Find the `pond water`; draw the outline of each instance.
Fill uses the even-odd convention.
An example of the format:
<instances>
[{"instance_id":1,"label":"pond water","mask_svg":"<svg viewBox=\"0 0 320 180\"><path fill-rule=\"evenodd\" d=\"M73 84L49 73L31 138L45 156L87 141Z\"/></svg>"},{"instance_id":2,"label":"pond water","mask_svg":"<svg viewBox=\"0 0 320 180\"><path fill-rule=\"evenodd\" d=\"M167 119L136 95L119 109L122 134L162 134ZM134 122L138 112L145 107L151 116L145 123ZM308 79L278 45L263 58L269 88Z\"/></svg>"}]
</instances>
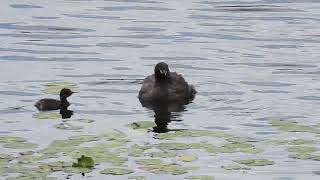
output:
<instances>
[{"instance_id":1,"label":"pond water","mask_svg":"<svg viewBox=\"0 0 320 180\"><path fill-rule=\"evenodd\" d=\"M92 171L84 174L86 179L181 179L188 178L230 180L270 179L285 180L319 179L320 169L320 68L320 0L214 0L210 1L200 0L161 1L157 0L57 0L53 1L31 0L18 1L2 0L0 22L0 85L0 175L4 179L15 176L27 179L49 177L78 179L83 175L66 165L52 165L52 162L62 161L66 163L73 163L82 155L91 156L96 163ZM186 106L182 112L166 113L155 131L154 112L143 107L137 97L143 78L152 73L154 65L161 61L167 62L171 70L183 74L187 81L195 86L198 92L194 101ZM70 87L79 92L68 99L72 103L62 120L59 111L39 114L33 104L43 97L56 98L57 88ZM55 153L48 153L56 140L66 140L64 144L57 147ZM122 168L120 172L107 168ZM156 162L143 162L145 158ZM22 137L22 140L8 137ZM151 131L164 132L159 134Z\"/></svg>"}]
</instances>

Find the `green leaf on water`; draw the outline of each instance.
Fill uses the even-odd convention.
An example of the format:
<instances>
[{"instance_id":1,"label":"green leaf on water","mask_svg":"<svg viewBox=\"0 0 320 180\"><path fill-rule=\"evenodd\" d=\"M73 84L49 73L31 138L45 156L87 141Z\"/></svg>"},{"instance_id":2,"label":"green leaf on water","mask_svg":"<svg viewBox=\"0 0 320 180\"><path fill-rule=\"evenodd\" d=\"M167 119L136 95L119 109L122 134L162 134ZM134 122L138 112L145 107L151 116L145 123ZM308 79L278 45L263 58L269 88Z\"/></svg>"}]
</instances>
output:
<instances>
[{"instance_id":1,"label":"green leaf on water","mask_svg":"<svg viewBox=\"0 0 320 180\"><path fill-rule=\"evenodd\" d=\"M242 160L234 161L240 164L243 164L249 166L262 166L273 165L274 163L274 161L272 161L265 159L244 159L246 160Z\"/></svg>"},{"instance_id":2,"label":"green leaf on water","mask_svg":"<svg viewBox=\"0 0 320 180\"><path fill-rule=\"evenodd\" d=\"M85 142L97 141L101 139L100 138L99 136L91 135L81 135L77 136L72 136L68 138L70 141Z\"/></svg>"},{"instance_id":3,"label":"green leaf on water","mask_svg":"<svg viewBox=\"0 0 320 180\"><path fill-rule=\"evenodd\" d=\"M308 146L291 146L287 148L288 152L301 153L311 153L317 151L317 148Z\"/></svg>"},{"instance_id":4,"label":"green leaf on water","mask_svg":"<svg viewBox=\"0 0 320 180\"><path fill-rule=\"evenodd\" d=\"M113 175L124 175L134 173L134 171L130 169L124 168L107 168L99 172L102 174Z\"/></svg>"},{"instance_id":5,"label":"green leaf on water","mask_svg":"<svg viewBox=\"0 0 320 180\"><path fill-rule=\"evenodd\" d=\"M229 164L231 165L223 166L221 167L224 168L226 170L249 170L252 168L244 167L243 167L237 164Z\"/></svg>"},{"instance_id":6,"label":"green leaf on water","mask_svg":"<svg viewBox=\"0 0 320 180\"><path fill-rule=\"evenodd\" d=\"M271 123L272 126L278 127L278 129L282 131L293 132L307 132L320 134L320 129L319 129L315 127L304 125L300 125L296 122L292 121L276 120L273 120Z\"/></svg>"},{"instance_id":7,"label":"green leaf on water","mask_svg":"<svg viewBox=\"0 0 320 180\"><path fill-rule=\"evenodd\" d=\"M26 140L26 139L21 137L7 136L0 136L0 143L5 143L20 142L25 142Z\"/></svg>"},{"instance_id":8,"label":"green leaf on water","mask_svg":"<svg viewBox=\"0 0 320 180\"><path fill-rule=\"evenodd\" d=\"M192 155L184 154L180 156L179 159L184 162L191 162L197 160L197 157Z\"/></svg>"},{"instance_id":9,"label":"green leaf on water","mask_svg":"<svg viewBox=\"0 0 320 180\"><path fill-rule=\"evenodd\" d=\"M142 129L148 129L156 126L156 124L152 121L137 121L139 122L134 122L130 124L127 125L127 126L132 128L133 129L137 129L135 130Z\"/></svg>"},{"instance_id":10,"label":"green leaf on water","mask_svg":"<svg viewBox=\"0 0 320 180\"><path fill-rule=\"evenodd\" d=\"M72 167L83 168L93 169L94 165L94 162L92 158L90 157L89 157L82 155L81 157L77 159L78 162L77 163L73 163L72 166Z\"/></svg>"},{"instance_id":11,"label":"green leaf on water","mask_svg":"<svg viewBox=\"0 0 320 180\"><path fill-rule=\"evenodd\" d=\"M82 128L84 127L80 126L73 125L69 123L60 123L54 126L54 127L58 129L69 130L75 130L84 129Z\"/></svg>"},{"instance_id":12,"label":"green leaf on water","mask_svg":"<svg viewBox=\"0 0 320 180\"><path fill-rule=\"evenodd\" d=\"M75 120L78 121L82 123L92 123L96 120L88 119L79 119Z\"/></svg>"}]
</instances>

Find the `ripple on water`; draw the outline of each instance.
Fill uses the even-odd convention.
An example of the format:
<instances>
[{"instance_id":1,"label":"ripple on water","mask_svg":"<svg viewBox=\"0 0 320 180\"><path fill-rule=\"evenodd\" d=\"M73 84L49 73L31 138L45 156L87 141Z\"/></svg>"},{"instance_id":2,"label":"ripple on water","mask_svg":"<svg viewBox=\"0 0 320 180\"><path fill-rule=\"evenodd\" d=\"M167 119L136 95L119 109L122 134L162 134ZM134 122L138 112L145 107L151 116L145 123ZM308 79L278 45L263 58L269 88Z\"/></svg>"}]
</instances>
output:
<instances>
[{"instance_id":1,"label":"ripple on water","mask_svg":"<svg viewBox=\"0 0 320 180\"><path fill-rule=\"evenodd\" d=\"M36 5L24 4L11 4L10 7L15 8L21 9L19 8L24 9L29 9L40 8L44 8L41 6Z\"/></svg>"},{"instance_id":2,"label":"ripple on water","mask_svg":"<svg viewBox=\"0 0 320 180\"><path fill-rule=\"evenodd\" d=\"M58 57L48 58L41 58L30 56L0 56L0 61L6 60L15 61L34 61L43 62L47 61L60 62L87 62L85 61L92 62L107 62L120 61L122 60L110 59L92 58L62 58Z\"/></svg>"},{"instance_id":3,"label":"ripple on water","mask_svg":"<svg viewBox=\"0 0 320 180\"><path fill-rule=\"evenodd\" d=\"M289 83L273 82L268 82L252 81L240 81L240 83L247 85L260 86L264 86L279 87L286 87L291 86L296 84Z\"/></svg>"}]
</instances>

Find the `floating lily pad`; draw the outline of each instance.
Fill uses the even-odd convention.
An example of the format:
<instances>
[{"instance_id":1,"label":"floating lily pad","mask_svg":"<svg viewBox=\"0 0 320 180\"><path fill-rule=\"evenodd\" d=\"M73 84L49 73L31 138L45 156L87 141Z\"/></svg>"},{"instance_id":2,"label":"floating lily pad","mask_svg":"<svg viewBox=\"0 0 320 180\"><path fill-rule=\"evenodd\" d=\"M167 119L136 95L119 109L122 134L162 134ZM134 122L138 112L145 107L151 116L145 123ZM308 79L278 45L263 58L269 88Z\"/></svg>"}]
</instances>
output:
<instances>
[{"instance_id":1,"label":"floating lily pad","mask_svg":"<svg viewBox=\"0 0 320 180\"><path fill-rule=\"evenodd\" d=\"M195 167L185 167L175 164L161 164L163 165L157 164L159 165L154 165L144 166L140 167L140 169L145 170L152 173L159 174L166 174L179 175L184 174L189 172L187 171L198 169Z\"/></svg>"},{"instance_id":2,"label":"floating lily pad","mask_svg":"<svg viewBox=\"0 0 320 180\"><path fill-rule=\"evenodd\" d=\"M86 142L97 141L101 138L99 136L91 135L80 135L78 136L72 136L68 138L70 141Z\"/></svg>"},{"instance_id":3,"label":"floating lily pad","mask_svg":"<svg viewBox=\"0 0 320 180\"><path fill-rule=\"evenodd\" d=\"M150 147L145 146L141 146L134 144L136 145L131 146L128 150L128 154L129 156L138 157L142 156L144 151L148 149L150 149Z\"/></svg>"},{"instance_id":4,"label":"floating lily pad","mask_svg":"<svg viewBox=\"0 0 320 180\"><path fill-rule=\"evenodd\" d=\"M99 172L102 174L113 175L124 175L133 173L134 171L130 169L124 168L108 168L106 169L105 169Z\"/></svg>"},{"instance_id":5,"label":"floating lily pad","mask_svg":"<svg viewBox=\"0 0 320 180\"><path fill-rule=\"evenodd\" d=\"M171 158L176 157L177 153L176 153L172 151L157 151L159 152L154 152L150 153L151 158L152 157L165 158Z\"/></svg>"},{"instance_id":6,"label":"floating lily pad","mask_svg":"<svg viewBox=\"0 0 320 180\"><path fill-rule=\"evenodd\" d=\"M54 126L54 127L58 129L69 130L78 130L83 128L84 127L80 126L73 125L69 123L60 123Z\"/></svg>"},{"instance_id":7,"label":"floating lily pad","mask_svg":"<svg viewBox=\"0 0 320 180\"><path fill-rule=\"evenodd\" d=\"M40 112L35 114L34 113L33 118L38 119L60 119L62 118L61 114L60 114L56 112Z\"/></svg>"},{"instance_id":8,"label":"floating lily pad","mask_svg":"<svg viewBox=\"0 0 320 180\"><path fill-rule=\"evenodd\" d=\"M167 133L156 134L155 137L157 139L168 139L166 140L174 139L180 137L211 137L224 138L228 138L232 137L231 135L223 132L218 131L200 130L182 130L178 131Z\"/></svg>"},{"instance_id":9,"label":"floating lily pad","mask_svg":"<svg viewBox=\"0 0 320 180\"><path fill-rule=\"evenodd\" d=\"M88 119L79 119L75 120L78 121L82 123L92 123L96 120Z\"/></svg>"},{"instance_id":10,"label":"floating lily pad","mask_svg":"<svg viewBox=\"0 0 320 180\"><path fill-rule=\"evenodd\" d=\"M163 164L162 160L160 159L139 159L135 161L137 163L135 164L142 165L159 165Z\"/></svg>"},{"instance_id":11,"label":"floating lily pad","mask_svg":"<svg viewBox=\"0 0 320 180\"><path fill-rule=\"evenodd\" d=\"M153 122L151 121L138 121L140 122L135 122L127 125L133 129L148 129L153 127L157 125Z\"/></svg>"},{"instance_id":12,"label":"floating lily pad","mask_svg":"<svg viewBox=\"0 0 320 180\"><path fill-rule=\"evenodd\" d=\"M76 141L62 140L55 140L46 148L40 151L40 153L41 153L48 157L54 157L55 154L60 153L69 152L73 152L80 143L81 142Z\"/></svg>"},{"instance_id":13,"label":"floating lily pad","mask_svg":"<svg viewBox=\"0 0 320 180\"><path fill-rule=\"evenodd\" d=\"M73 163L72 166L72 167L83 168L93 169L94 165L94 162L92 158L90 157L89 157L82 155L81 157L77 159L78 162L77 163Z\"/></svg>"},{"instance_id":14,"label":"floating lily pad","mask_svg":"<svg viewBox=\"0 0 320 180\"><path fill-rule=\"evenodd\" d=\"M21 155L23 156L19 156L17 159L17 160L19 163L23 163L26 164L35 162L43 160L44 158L43 156L27 155Z\"/></svg>"},{"instance_id":15,"label":"floating lily pad","mask_svg":"<svg viewBox=\"0 0 320 180\"><path fill-rule=\"evenodd\" d=\"M143 180L147 179L143 176L131 176L129 177L128 178L128 179L139 180Z\"/></svg>"},{"instance_id":16,"label":"floating lily pad","mask_svg":"<svg viewBox=\"0 0 320 180\"><path fill-rule=\"evenodd\" d=\"M297 122L289 121L278 120L274 120L271 122L272 126L275 126L279 128L279 130L283 131L292 132L307 132L320 134L320 129L310 126L303 125L299 125Z\"/></svg>"},{"instance_id":17,"label":"floating lily pad","mask_svg":"<svg viewBox=\"0 0 320 180\"><path fill-rule=\"evenodd\" d=\"M317 151L317 148L308 146L292 146L287 148L288 152L301 153L311 153Z\"/></svg>"},{"instance_id":18,"label":"floating lily pad","mask_svg":"<svg viewBox=\"0 0 320 180\"><path fill-rule=\"evenodd\" d=\"M192 155L184 154L182 155L178 158L182 161L187 162L191 162L197 160L197 157Z\"/></svg>"},{"instance_id":19,"label":"floating lily pad","mask_svg":"<svg viewBox=\"0 0 320 180\"><path fill-rule=\"evenodd\" d=\"M171 143L167 142L169 143L162 143L158 144L158 147L163 150L183 150L190 149L190 144L182 143Z\"/></svg>"},{"instance_id":20,"label":"floating lily pad","mask_svg":"<svg viewBox=\"0 0 320 180\"><path fill-rule=\"evenodd\" d=\"M13 142L5 144L2 146L6 148L17 149L33 149L38 147L38 145L33 143L19 142Z\"/></svg>"},{"instance_id":21,"label":"floating lily pad","mask_svg":"<svg viewBox=\"0 0 320 180\"><path fill-rule=\"evenodd\" d=\"M70 89L74 92L79 92L79 89L76 83L70 82L51 82L46 84L46 90L45 88L44 93L49 94L59 94L61 90L61 89L66 88Z\"/></svg>"},{"instance_id":22,"label":"floating lily pad","mask_svg":"<svg viewBox=\"0 0 320 180\"><path fill-rule=\"evenodd\" d=\"M20 142L24 142L27 140L24 138L20 137L6 136L0 136L0 143L5 143Z\"/></svg>"},{"instance_id":23,"label":"floating lily pad","mask_svg":"<svg viewBox=\"0 0 320 180\"><path fill-rule=\"evenodd\" d=\"M294 154L290 154L289 157L290 158L295 159L306 160L310 160L312 157L312 155L308 153L298 153Z\"/></svg>"},{"instance_id":24,"label":"floating lily pad","mask_svg":"<svg viewBox=\"0 0 320 180\"><path fill-rule=\"evenodd\" d=\"M223 166L221 167L224 168L226 170L249 170L252 168L244 167L243 167L237 164L229 164L231 165Z\"/></svg>"},{"instance_id":25,"label":"floating lily pad","mask_svg":"<svg viewBox=\"0 0 320 180\"><path fill-rule=\"evenodd\" d=\"M240 164L243 164L249 166L262 166L273 165L274 163L274 161L272 161L265 159L248 159L244 160L234 161Z\"/></svg>"},{"instance_id":26,"label":"floating lily pad","mask_svg":"<svg viewBox=\"0 0 320 180\"><path fill-rule=\"evenodd\" d=\"M204 175L198 175L194 176L189 176L184 179L193 180L212 180L216 179L212 176Z\"/></svg>"}]
</instances>

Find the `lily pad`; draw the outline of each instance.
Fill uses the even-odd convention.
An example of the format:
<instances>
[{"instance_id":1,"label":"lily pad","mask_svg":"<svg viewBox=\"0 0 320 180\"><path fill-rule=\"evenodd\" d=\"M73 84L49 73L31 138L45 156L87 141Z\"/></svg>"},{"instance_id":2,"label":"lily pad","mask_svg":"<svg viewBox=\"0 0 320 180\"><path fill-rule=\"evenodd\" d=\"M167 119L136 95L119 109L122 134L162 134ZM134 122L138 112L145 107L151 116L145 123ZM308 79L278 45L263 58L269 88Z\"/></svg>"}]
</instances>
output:
<instances>
[{"instance_id":1,"label":"lily pad","mask_svg":"<svg viewBox=\"0 0 320 180\"><path fill-rule=\"evenodd\" d=\"M184 179L193 180L212 180L216 179L212 176L204 175L198 175L194 176L189 176Z\"/></svg>"},{"instance_id":2,"label":"lily pad","mask_svg":"<svg viewBox=\"0 0 320 180\"><path fill-rule=\"evenodd\" d=\"M142 165L159 165L163 164L162 160L160 159L139 159L135 161L137 163L135 164Z\"/></svg>"},{"instance_id":3,"label":"lily pad","mask_svg":"<svg viewBox=\"0 0 320 180\"><path fill-rule=\"evenodd\" d=\"M308 146L292 146L287 148L288 152L301 153L311 153L317 151L317 148Z\"/></svg>"},{"instance_id":4,"label":"lily pad","mask_svg":"<svg viewBox=\"0 0 320 180\"><path fill-rule=\"evenodd\" d=\"M61 89L66 88L70 89L74 92L79 92L79 89L76 83L70 82L51 82L46 84L46 90L45 88L44 93L49 94L59 94L61 90Z\"/></svg>"},{"instance_id":5,"label":"lily pad","mask_svg":"<svg viewBox=\"0 0 320 180\"><path fill-rule=\"evenodd\" d=\"M90 157L88 157L83 155L76 161L78 161L77 163L73 163L72 166L72 167L83 168L93 169L94 165L94 162L92 158Z\"/></svg>"},{"instance_id":6,"label":"lily pad","mask_svg":"<svg viewBox=\"0 0 320 180\"><path fill-rule=\"evenodd\" d=\"M274 161L272 161L265 159L248 159L244 160L234 161L240 164L243 164L249 166L262 166L273 165L274 163Z\"/></svg>"},{"instance_id":7,"label":"lily pad","mask_svg":"<svg viewBox=\"0 0 320 180\"><path fill-rule=\"evenodd\" d=\"M252 168L244 167L243 167L237 164L229 164L231 165L223 166L221 167L224 168L226 170L249 170Z\"/></svg>"},{"instance_id":8,"label":"lily pad","mask_svg":"<svg viewBox=\"0 0 320 180\"><path fill-rule=\"evenodd\" d=\"M189 172L187 171L198 169L194 167L185 167L175 164L161 164L163 165L157 164L159 165L154 165L144 166L140 167L140 169L145 170L152 173L157 174L166 174L179 175L184 174Z\"/></svg>"},{"instance_id":9,"label":"lily pad","mask_svg":"<svg viewBox=\"0 0 320 180\"><path fill-rule=\"evenodd\" d=\"M138 157L142 156L145 150L150 149L150 147L142 146L140 146L136 144L132 146L128 149L128 154L129 156Z\"/></svg>"},{"instance_id":10,"label":"lily pad","mask_svg":"<svg viewBox=\"0 0 320 180\"><path fill-rule=\"evenodd\" d=\"M60 119L62 118L61 114L60 114L56 112L40 112L35 114L34 113L33 118L38 119Z\"/></svg>"},{"instance_id":11,"label":"lily pad","mask_svg":"<svg viewBox=\"0 0 320 180\"><path fill-rule=\"evenodd\" d=\"M131 176L129 177L128 178L128 179L139 180L143 180L147 179L143 176Z\"/></svg>"},{"instance_id":12,"label":"lily pad","mask_svg":"<svg viewBox=\"0 0 320 180\"><path fill-rule=\"evenodd\" d=\"M17 149L33 149L38 147L38 145L33 143L19 142L13 142L5 144L2 146L6 148Z\"/></svg>"},{"instance_id":13,"label":"lily pad","mask_svg":"<svg viewBox=\"0 0 320 180\"><path fill-rule=\"evenodd\" d=\"M78 130L83 128L84 127L80 126L73 125L69 123L60 123L54 126L54 127L58 129L69 130Z\"/></svg>"},{"instance_id":14,"label":"lily pad","mask_svg":"<svg viewBox=\"0 0 320 180\"><path fill-rule=\"evenodd\" d=\"M7 136L0 136L0 143L5 143L20 142L25 142L26 140L26 139L21 137Z\"/></svg>"},{"instance_id":15,"label":"lily pad","mask_svg":"<svg viewBox=\"0 0 320 180\"><path fill-rule=\"evenodd\" d=\"M191 162L197 160L197 157L192 155L184 154L180 156L179 159L184 162Z\"/></svg>"},{"instance_id":16,"label":"lily pad","mask_svg":"<svg viewBox=\"0 0 320 180\"><path fill-rule=\"evenodd\" d=\"M163 158L171 158L176 157L177 153L176 153L172 151L157 151L159 152L154 152L150 153L151 158L152 157Z\"/></svg>"},{"instance_id":17,"label":"lily pad","mask_svg":"<svg viewBox=\"0 0 320 180\"><path fill-rule=\"evenodd\" d=\"M224 138L228 138L232 137L232 135L222 132L218 131L200 130L181 130L179 131L175 131L175 132L156 134L155 137L157 139L163 140L166 139L168 140L177 138L182 137L209 137Z\"/></svg>"},{"instance_id":18,"label":"lily pad","mask_svg":"<svg viewBox=\"0 0 320 180\"><path fill-rule=\"evenodd\" d=\"M80 135L78 136L72 136L68 138L70 141L86 142L97 141L101 138L99 136L91 135Z\"/></svg>"},{"instance_id":19,"label":"lily pad","mask_svg":"<svg viewBox=\"0 0 320 180\"><path fill-rule=\"evenodd\" d=\"M153 127L157 125L153 122L151 121L138 121L140 122L136 122L126 125L132 128L133 129L148 129Z\"/></svg>"},{"instance_id":20,"label":"lily pad","mask_svg":"<svg viewBox=\"0 0 320 180\"><path fill-rule=\"evenodd\" d=\"M99 172L102 174L113 175L124 175L134 173L134 171L130 169L124 168L108 168L106 169L105 169Z\"/></svg>"},{"instance_id":21,"label":"lily pad","mask_svg":"<svg viewBox=\"0 0 320 180\"><path fill-rule=\"evenodd\" d=\"M88 119L79 119L75 120L78 121L82 123L92 123L96 120Z\"/></svg>"},{"instance_id":22,"label":"lily pad","mask_svg":"<svg viewBox=\"0 0 320 180\"><path fill-rule=\"evenodd\" d=\"M190 149L190 144L182 143L172 143L174 142L170 143L169 142L167 143L162 143L158 144L158 147L162 150L183 150Z\"/></svg>"},{"instance_id":23,"label":"lily pad","mask_svg":"<svg viewBox=\"0 0 320 180\"><path fill-rule=\"evenodd\" d=\"M283 131L292 132L307 132L320 134L320 129L311 126L301 125L300 125L296 122L292 121L274 120L271 123L272 126L275 126L279 128L279 130Z\"/></svg>"}]
</instances>

